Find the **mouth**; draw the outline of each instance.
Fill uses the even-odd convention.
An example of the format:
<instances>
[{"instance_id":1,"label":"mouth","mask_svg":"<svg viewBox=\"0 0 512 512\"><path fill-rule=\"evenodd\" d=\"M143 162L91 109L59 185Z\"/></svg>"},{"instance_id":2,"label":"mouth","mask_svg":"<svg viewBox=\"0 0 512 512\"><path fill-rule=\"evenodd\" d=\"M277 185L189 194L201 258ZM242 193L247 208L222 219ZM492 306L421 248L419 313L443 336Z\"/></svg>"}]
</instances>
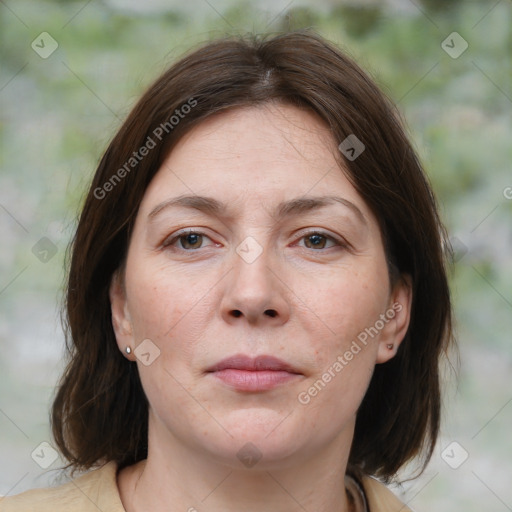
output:
<instances>
[{"instance_id":1,"label":"mouth","mask_svg":"<svg viewBox=\"0 0 512 512\"><path fill-rule=\"evenodd\" d=\"M206 371L211 375L225 384L240 391L266 391L294 380L303 375L300 371L289 364L279 359L272 356L263 355L255 358L241 354L224 359L211 367Z\"/></svg>"}]
</instances>

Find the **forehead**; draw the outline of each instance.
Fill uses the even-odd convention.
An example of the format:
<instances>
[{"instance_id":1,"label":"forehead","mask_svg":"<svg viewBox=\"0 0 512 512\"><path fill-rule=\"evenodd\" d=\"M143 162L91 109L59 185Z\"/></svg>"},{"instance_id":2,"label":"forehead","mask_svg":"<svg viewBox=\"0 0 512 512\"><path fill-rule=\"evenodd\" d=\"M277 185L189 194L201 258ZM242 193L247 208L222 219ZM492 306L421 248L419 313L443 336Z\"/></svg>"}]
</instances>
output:
<instances>
[{"instance_id":1,"label":"forehead","mask_svg":"<svg viewBox=\"0 0 512 512\"><path fill-rule=\"evenodd\" d=\"M261 149L265 148L284 157L306 159L317 156L326 151L331 152L337 147L328 126L318 115L311 111L280 103L267 103L260 106L235 108L213 115L201 122L198 126L183 137L175 149L187 144L189 150L203 143L208 144L213 151L212 157L222 156L227 151L233 155L241 153L243 149ZM223 151L219 156L215 150L216 143ZM265 159L266 153L259 153L260 158Z\"/></svg>"},{"instance_id":2,"label":"forehead","mask_svg":"<svg viewBox=\"0 0 512 512\"><path fill-rule=\"evenodd\" d=\"M147 213L160 201L186 194L214 196L224 203L242 205L277 203L306 195L340 194L364 207L363 202L341 168L336 142L326 124L314 113L291 106L279 104L267 104L262 106L238 108L211 116L192 129L178 142L164 162L147 189L141 208Z\"/></svg>"}]
</instances>

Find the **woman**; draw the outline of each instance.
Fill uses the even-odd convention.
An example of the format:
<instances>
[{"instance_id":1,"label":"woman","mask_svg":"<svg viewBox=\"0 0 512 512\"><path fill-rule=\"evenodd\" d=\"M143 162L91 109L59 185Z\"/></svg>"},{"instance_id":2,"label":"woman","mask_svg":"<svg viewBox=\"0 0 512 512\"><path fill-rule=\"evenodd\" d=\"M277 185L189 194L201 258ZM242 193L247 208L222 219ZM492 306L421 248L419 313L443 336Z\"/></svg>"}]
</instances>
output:
<instances>
[{"instance_id":1,"label":"woman","mask_svg":"<svg viewBox=\"0 0 512 512\"><path fill-rule=\"evenodd\" d=\"M378 479L389 482L402 466L416 458L424 468L432 453L440 422L440 383L438 364L452 340L450 299L443 256L446 241L431 189L392 105L355 63L316 34L297 32L269 38L224 39L204 45L175 64L148 89L110 144L94 176L73 241L66 305L70 359L51 410L55 442L73 470L93 470L60 487L26 492L0 501L1 511L209 511L230 510L389 511L408 510Z\"/></svg>"}]
</instances>

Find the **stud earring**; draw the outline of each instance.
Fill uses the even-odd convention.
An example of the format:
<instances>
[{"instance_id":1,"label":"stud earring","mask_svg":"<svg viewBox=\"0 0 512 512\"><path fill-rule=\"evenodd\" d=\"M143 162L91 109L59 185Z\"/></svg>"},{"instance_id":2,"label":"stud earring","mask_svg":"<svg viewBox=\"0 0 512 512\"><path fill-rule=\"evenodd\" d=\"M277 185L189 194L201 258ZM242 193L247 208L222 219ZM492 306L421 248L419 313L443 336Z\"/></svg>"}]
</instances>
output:
<instances>
[{"instance_id":1,"label":"stud earring","mask_svg":"<svg viewBox=\"0 0 512 512\"><path fill-rule=\"evenodd\" d=\"M131 354L131 350L132 351L130 346L126 346L125 350L126 354Z\"/></svg>"},{"instance_id":2,"label":"stud earring","mask_svg":"<svg viewBox=\"0 0 512 512\"><path fill-rule=\"evenodd\" d=\"M387 346L388 350L392 350L394 347L394 345L392 344L387 344Z\"/></svg>"}]
</instances>

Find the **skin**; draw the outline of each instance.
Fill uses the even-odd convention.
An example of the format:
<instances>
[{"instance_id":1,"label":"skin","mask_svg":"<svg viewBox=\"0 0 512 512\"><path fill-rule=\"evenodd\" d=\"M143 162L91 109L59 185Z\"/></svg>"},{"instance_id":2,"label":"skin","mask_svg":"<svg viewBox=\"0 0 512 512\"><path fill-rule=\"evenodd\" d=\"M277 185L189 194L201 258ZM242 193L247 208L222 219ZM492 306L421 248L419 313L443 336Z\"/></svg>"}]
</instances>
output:
<instances>
[{"instance_id":1,"label":"skin","mask_svg":"<svg viewBox=\"0 0 512 512\"><path fill-rule=\"evenodd\" d=\"M206 119L180 140L146 189L131 237L124 275L114 275L110 290L113 324L120 351L137 367L150 405L148 459L118 472L118 487L126 511L285 511L314 510L318 512L349 511L343 481L354 429L356 411L363 398L376 364L383 364L393 357L409 326L411 291L406 278L390 285L380 228L374 215L340 169L338 146L325 124L313 114L281 103L232 110ZM269 391L250 392L234 389L205 370L225 357L241 353L253 356L271 354L293 365L301 374ZM364 330L395 304L401 309L362 348L307 404L299 403L298 395L311 387ZM227 204L227 211L220 215L185 207L169 206L150 219L148 215L158 204L182 195L207 196ZM278 203L306 196L339 196L354 207L339 203L278 218L275 210ZM147 338L161 353L148 367L136 357L136 348ZM261 458L251 467L244 465L236 455L248 442ZM251 263L239 255L236 247L250 247L251 257L258 253L258 244L262 251ZM193 228L202 235L174 237L182 228ZM248 236L254 239L249 246L240 245ZM311 235L320 230L327 238Z\"/></svg>"}]
</instances>

